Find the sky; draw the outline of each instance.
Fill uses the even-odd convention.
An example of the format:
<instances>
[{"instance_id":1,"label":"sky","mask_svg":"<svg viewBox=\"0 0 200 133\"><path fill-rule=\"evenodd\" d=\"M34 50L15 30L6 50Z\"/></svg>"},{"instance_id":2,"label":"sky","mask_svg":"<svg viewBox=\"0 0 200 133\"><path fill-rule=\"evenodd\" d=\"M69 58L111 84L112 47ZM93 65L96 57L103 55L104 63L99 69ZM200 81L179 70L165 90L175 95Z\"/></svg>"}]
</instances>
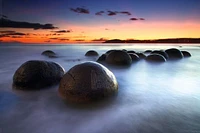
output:
<instances>
[{"instance_id":1,"label":"sky","mask_svg":"<svg viewBox=\"0 0 200 133\"><path fill-rule=\"evenodd\" d=\"M33 43L71 43L94 42L102 42L111 39L123 39L121 40L136 39L142 40L150 39L173 38L200 38L200 0L55 0L0 0L0 42L10 42Z\"/></svg>"}]
</instances>

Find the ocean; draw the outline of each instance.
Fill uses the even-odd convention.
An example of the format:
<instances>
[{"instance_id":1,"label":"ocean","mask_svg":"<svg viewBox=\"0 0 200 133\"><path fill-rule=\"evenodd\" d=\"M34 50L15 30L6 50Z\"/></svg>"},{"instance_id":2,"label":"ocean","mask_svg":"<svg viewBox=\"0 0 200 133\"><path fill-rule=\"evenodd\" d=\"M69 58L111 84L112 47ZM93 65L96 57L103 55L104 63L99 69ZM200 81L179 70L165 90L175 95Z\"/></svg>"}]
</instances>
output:
<instances>
[{"instance_id":1,"label":"ocean","mask_svg":"<svg viewBox=\"0 0 200 133\"><path fill-rule=\"evenodd\" d=\"M200 48L198 44L194 45L186 44L155 44L122 44L118 45L112 44L93 45L89 44L73 45L16 45L1 45L0 46L0 133L89 133L200 133ZM111 49L120 49L133 50L142 52L148 49L155 50L166 49L169 48L176 48L189 51L192 55L192 57L174 61L168 61L164 63L156 64L147 62L144 60L132 63L131 67L115 67L104 64L109 70L113 72L117 79L119 85L119 89L117 94L114 98L91 104L72 105L63 101L58 94L58 85L52 86L44 90L32 91L25 91L12 89L12 79L15 72L21 64L29 60L44 60L57 62L67 71L75 65L87 61L96 61L98 57L87 57L83 55L89 50L96 50L100 55ZM46 50L52 50L60 57L56 58L49 58L40 54Z\"/></svg>"}]
</instances>

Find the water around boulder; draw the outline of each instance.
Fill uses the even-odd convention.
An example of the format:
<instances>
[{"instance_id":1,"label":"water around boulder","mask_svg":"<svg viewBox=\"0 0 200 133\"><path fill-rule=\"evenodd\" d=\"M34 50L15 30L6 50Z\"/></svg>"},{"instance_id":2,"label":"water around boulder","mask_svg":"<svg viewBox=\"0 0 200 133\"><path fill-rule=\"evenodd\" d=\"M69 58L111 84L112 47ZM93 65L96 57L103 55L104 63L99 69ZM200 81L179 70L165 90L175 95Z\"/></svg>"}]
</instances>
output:
<instances>
[{"instance_id":1,"label":"water around boulder","mask_svg":"<svg viewBox=\"0 0 200 133\"><path fill-rule=\"evenodd\" d=\"M24 63L17 69L13 77L13 87L17 89L24 89L26 90L39 89L55 84L57 84L61 79L64 74L65 70L58 64L54 62L45 61L39 60L32 60Z\"/></svg>"},{"instance_id":2,"label":"water around boulder","mask_svg":"<svg viewBox=\"0 0 200 133\"><path fill-rule=\"evenodd\" d=\"M87 102L98 100L112 95L118 91L118 84L116 79L113 73L101 64L94 62L84 62L86 63L79 64L71 68L63 77L60 83L59 88L59 93L62 98L67 100L68 101L74 102L78 103Z\"/></svg>"}]
</instances>

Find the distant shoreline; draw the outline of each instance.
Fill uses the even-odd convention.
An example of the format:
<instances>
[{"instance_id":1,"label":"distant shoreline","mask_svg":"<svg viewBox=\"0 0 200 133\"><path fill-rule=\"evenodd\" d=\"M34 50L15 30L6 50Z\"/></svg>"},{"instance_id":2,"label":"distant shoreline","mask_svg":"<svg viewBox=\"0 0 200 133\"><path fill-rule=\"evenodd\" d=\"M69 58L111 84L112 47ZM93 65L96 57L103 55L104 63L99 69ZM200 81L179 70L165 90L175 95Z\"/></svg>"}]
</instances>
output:
<instances>
[{"instance_id":1,"label":"distant shoreline","mask_svg":"<svg viewBox=\"0 0 200 133\"><path fill-rule=\"evenodd\" d=\"M170 38L168 39L163 39L147 40L133 40L135 39L131 40L124 40L116 39L108 40L102 43L200 43L200 38Z\"/></svg>"}]
</instances>

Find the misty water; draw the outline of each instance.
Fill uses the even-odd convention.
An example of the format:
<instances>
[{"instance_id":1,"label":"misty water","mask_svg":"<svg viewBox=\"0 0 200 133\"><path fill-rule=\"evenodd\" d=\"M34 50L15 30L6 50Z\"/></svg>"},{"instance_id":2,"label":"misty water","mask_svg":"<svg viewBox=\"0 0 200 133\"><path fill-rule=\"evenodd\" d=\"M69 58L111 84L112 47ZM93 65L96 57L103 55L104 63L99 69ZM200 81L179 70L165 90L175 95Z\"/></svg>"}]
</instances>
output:
<instances>
[{"instance_id":1,"label":"misty water","mask_svg":"<svg viewBox=\"0 0 200 133\"><path fill-rule=\"evenodd\" d=\"M102 46L78 45L50 46L6 45L0 46L0 133L89 133L200 133L200 47L187 45L182 46L164 45L126 45L122 44L121 46ZM52 86L46 89L37 91L24 91L12 89L12 77L17 68L23 63L29 60L44 60L56 62L63 66L66 71L75 65L87 61L96 61L97 57L85 57L84 55L88 50L95 49L100 55L110 49L122 49L140 51L144 51L148 49L155 50L166 49L174 47L183 50L187 50L192 54L192 58L187 58L176 61L168 61L164 63L158 64L149 63L144 60L136 61L129 67L114 67L105 65L108 69L112 71L116 77L119 85L119 90L117 95L111 99L103 100L100 102L89 104L74 105L65 102L58 96L58 85ZM58 54L59 58L50 58L40 55L45 50L52 50Z\"/></svg>"}]
</instances>

